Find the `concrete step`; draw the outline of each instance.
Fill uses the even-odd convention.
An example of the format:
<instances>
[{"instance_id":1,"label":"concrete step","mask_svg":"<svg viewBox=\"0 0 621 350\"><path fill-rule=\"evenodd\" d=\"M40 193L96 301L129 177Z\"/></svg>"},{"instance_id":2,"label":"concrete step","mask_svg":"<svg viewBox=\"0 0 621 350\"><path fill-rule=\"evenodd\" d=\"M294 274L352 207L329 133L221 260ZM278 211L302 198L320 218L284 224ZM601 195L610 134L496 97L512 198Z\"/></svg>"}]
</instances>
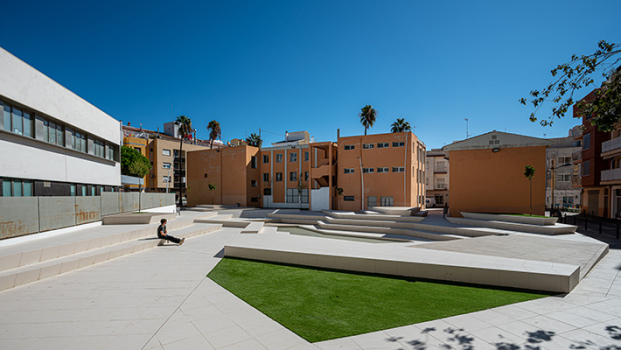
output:
<instances>
[{"instance_id":1,"label":"concrete step","mask_svg":"<svg viewBox=\"0 0 621 350\"><path fill-rule=\"evenodd\" d=\"M380 213L374 214L361 214L353 212L336 211L326 210L322 210L322 213L328 216L339 219L364 220L383 220L388 221L411 222L420 222L424 220L424 217L416 216L412 216L392 215Z\"/></svg>"},{"instance_id":2,"label":"concrete step","mask_svg":"<svg viewBox=\"0 0 621 350\"><path fill-rule=\"evenodd\" d=\"M239 206L235 204L236 205L231 205L211 204L200 204L202 205L197 205L196 208L210 209L214 210L231 209L235 209L239 208Z\"/></svg>"},{"instance_id":3,"label":"concrete step","mask_svg":"<svg viewBox=\"0 0 621 350\"><path fill-rule=\"evenodd\" d=\"M254 221L256 222L251 222L240 232L243 234L256 234L261 233L263 229L264 223L259 221Z\"/></svg>"},{"instance_id":4,"label":"concrete step","mask_svg":"<svg viewBox=\"0 0 621 350\"><path fill-rule=\"evenodd\" d=\"M160 241L153 232L149 238L140 238L114 244L57 258L34 264L11 269L0 272L0 291L12 288L36 281L41 280L112 259L129 254L156 247ZM211 225L197 224L174 231L174 236L178 238L189 238L219 230L221 225Z\"/></svg>"},{"instance_id":5,"label":"concrete step","mask_svg":"<svg viewBox=\"0 0 621 350\"><path fill-rule=\"evenodd\" d=\"M466 225L477 226L510 231L532 233L549 235L570 234L576 232L577 226L556 223L555 225L532 225L519 223L500 221L492 221L476 219L459 218L453 217L448 217L447 220L453 223Z\"/></svg>"},{"instance_id":6,"label":"concrete step","mask_svg":"<svg viewBox=\"0 0 621 350\"><path fill-rule=\"evenodd\" d=\"M26 243L24 251L0 255L0 271L4 271L15 268L35 264L49 260L100 248L107 246L129 241L148 236L156 235L159 224L148 224L146 225L128 225L123 227L126 231L116 232L121 230L116 226L102 226L99 232L91 233L84 237L74 234L56 237L52 240L46 239L39 242ZM167 222L167 230L172 233L179 229L192 225L194 219L186 218L178 218ZM10 249L6 249L7 252L18 250L20 246L15 246Z\"/></svg>"},{"instance_id":7,"label":"concrete step","mask_svg":"<svg viewBox=\"0 0 621 350\"><path fill-rule=\"evenodd\" d=\"M318 226L323 229L328 230L348 231L365 232L379 234L407 235L409 236L426 239L437 241L438 240L448 240L461 239L462 237L448 233L435 232L431 231L426 231L418 229L394 228L389 227L367 226L359 226L349 225L333 224L319 221Z\"/></svg>"},{"instance_id":8,"label":"concrete step","mask_svg":"<svg viewBox=\"0 0 621 350\"><path fill-rule=\"evenodd\" d=\"M394 242L411 242L411 240L403 237L397 237L397 235L383 235L372 233L368 233L347 231L329 230L323 229L314 225L301 225L298 227L323 234L344 237L362 238L371 239L382 240Z\"/></svg>"}]
</instances>

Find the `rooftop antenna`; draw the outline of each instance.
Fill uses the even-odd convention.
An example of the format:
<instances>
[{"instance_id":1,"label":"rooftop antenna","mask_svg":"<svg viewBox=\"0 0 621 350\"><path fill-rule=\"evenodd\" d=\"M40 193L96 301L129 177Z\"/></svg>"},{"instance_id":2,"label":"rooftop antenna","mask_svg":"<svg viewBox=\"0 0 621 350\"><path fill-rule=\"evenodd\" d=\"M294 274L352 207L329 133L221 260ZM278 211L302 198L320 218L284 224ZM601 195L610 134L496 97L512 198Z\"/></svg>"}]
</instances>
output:
<instances>
[{"instance_id":1,"label":"rooftop antenna","mask_svg":"<svg viewBox=\"0 0 621 350\"><path fill-rule=\"evenodd\" d=\"M415 135L415 131L418 126L413 126L410 128L414 129L412 131Z\"/></svg>"},{"instance_id":2,"label":"rooftop antenna","mask_svg":"<svg viewBox=\"0 0 621 350\"><path fill-rule=\"evenodd\" d=\"M468 119L466 118L463 119L466 121L466 139L470 138L469 137L468 128Z\"/></svg>"}]
</instances>

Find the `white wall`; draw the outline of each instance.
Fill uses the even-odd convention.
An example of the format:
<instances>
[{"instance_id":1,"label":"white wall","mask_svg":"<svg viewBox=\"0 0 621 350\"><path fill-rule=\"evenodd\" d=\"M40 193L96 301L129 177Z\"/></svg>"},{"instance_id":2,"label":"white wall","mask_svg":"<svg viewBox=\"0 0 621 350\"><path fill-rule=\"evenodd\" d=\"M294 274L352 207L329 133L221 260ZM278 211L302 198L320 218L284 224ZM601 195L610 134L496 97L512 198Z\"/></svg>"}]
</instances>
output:
<instances>
[{"instance_id":1,"label":"white wall","mask_svg":"<svg viewBox=\"0 0 621 350\"><path fill-rule=\"evenodd\" d=\"M329 187L323 187L323 188L311 190L311 210L314 211L329 210L330 208Z\"/></svg>"},{"instance_id":2,"label":"white wall","mask_svg":"<svg viewBox=\"0 0 621 350\"><path fill-rule=\"evenodd\" d=\"M56 82L14 56L0 47L0 95L4 96L73 126L117 145L120 145L120 122L97 108Z\"/></svg>"}]
</instances>

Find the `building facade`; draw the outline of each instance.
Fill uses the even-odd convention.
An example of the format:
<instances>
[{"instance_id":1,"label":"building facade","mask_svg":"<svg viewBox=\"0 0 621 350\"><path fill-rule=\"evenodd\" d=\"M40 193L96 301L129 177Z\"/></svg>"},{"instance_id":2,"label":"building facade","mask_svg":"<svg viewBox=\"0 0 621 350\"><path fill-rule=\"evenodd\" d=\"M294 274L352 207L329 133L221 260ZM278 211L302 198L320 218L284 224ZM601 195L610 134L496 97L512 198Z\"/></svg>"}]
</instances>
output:
<instances>
[{"instance_id":1,"label":"building facade","mask_svg":"<svg viewBox=\"0 0 621 350\"><path fill-rule=\"evenodd\" d=\"M424 206L424 164L425 145L412 133L404 133L343 137L339 137L337 142L312 142L307 132L287 133L285 140L261 149L249 146L230 147L218 150L191 151L188 155L188 206L202 204L238 204L242 206L270 208L294 208L316 210L328 209L359 210L375 206ZM209 183L216 187L209 191Z\"/></svg>"},{"instance_id":2,"label":"building facade","mask_svg":"<svg viewBox=\"0 0 621 350\"><path fill-rule=\"evenodd\" d=\"M121 184L120 167L120 123L113 118L6 51L0 47L0 108L2 115L0 119L0 172L2 196L93 196L108 191L118 191Z\"/></svg>"},{"instance_id":3,"label":"building facade","mask_svg":"<svg viewBox=\"0 0 621 350\"><path fill-rule=\"evenodd\" d=\"M574 178L573 160L572 155L576 152L582 151L580 140L573 140L575 128L570 130L567 137L547 139L552 143L546 150L547 175L546 188L546 207L552 209L579 210L581 202L581 187L573 187Z\"/></svg>"},{"instance_id":4,"label":"building facade","mask_svg":"<svg viewBox=\"0 0 621 350\"><path fill-rule=\"evenodd\" d=\"M440 149L432 149L426 153L426 169L425 173L426 195L427 198L433 198L436 207L442 207L449 202L449 165L447 153Z\"/></svg>"},{"instance_id":5,"label":"building facade","mask_svg":"<svg viewBox=\"0 0 621 350\"><path fill-rule=\"evenodd\" d=\"M448 154L450 166L449 184L451 195L449 214L453 216L461 216L461 212L506 213L525 214L530 213L532 202L532 213L538 215L545 215L546 159L546 148L552 143L548 140L501 132L494 131L453 143L442 148ZM532 198L531 194L531 183L524 175L526 165L535 167L535 175L532 179Z\"/></svg>"}]
</instances>

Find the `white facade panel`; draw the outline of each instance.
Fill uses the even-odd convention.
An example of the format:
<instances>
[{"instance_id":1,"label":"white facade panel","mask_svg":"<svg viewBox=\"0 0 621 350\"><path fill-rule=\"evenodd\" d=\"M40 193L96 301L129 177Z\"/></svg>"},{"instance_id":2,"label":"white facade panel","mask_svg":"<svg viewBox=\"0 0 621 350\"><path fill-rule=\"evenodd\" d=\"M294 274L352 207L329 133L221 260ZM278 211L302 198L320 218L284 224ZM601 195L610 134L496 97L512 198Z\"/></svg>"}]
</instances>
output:
<instances>
[{"instance_id":1,"label":"white facade panel","mask_svg":"<svg viewBox=\"0 0 621 350\"><path fill-rule=\"evenodd\" d=\"M56 82L14 56L0 47L0 94L19 103L48 115L105 140L118 145L120 144L120 122L97 108Z\"/></svg>"}]
</instances>

